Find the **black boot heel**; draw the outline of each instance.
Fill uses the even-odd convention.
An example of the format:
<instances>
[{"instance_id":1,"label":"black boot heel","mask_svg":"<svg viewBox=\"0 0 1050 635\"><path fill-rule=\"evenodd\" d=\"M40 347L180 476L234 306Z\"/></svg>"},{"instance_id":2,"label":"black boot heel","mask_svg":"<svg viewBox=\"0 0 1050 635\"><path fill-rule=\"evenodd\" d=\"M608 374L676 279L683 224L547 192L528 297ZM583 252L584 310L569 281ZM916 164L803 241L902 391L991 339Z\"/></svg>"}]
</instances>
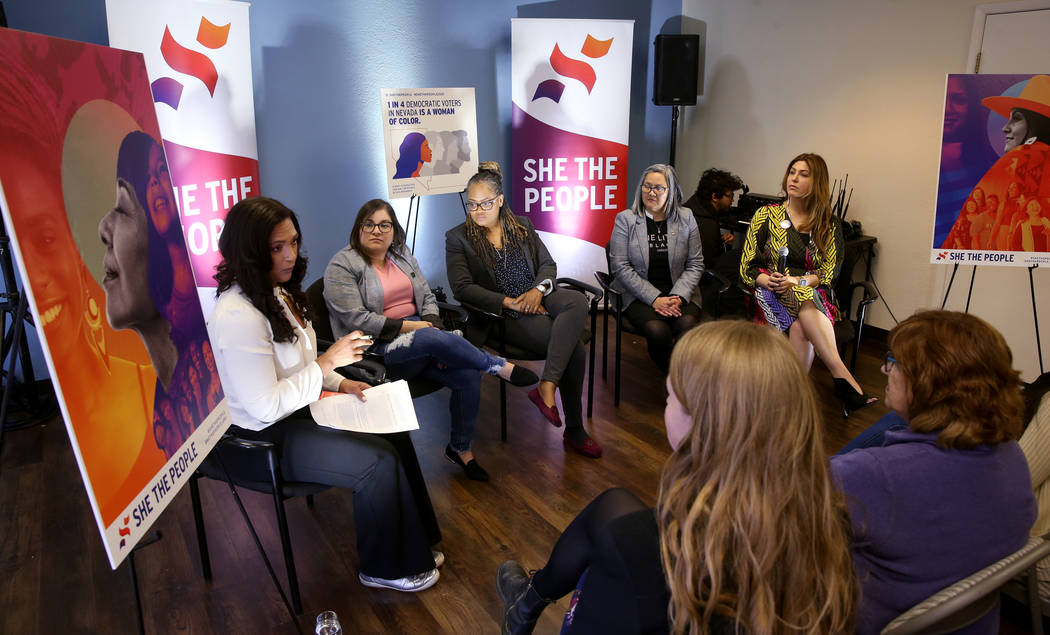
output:
<instances>
[{"instance_id":1,"label":"black boot heel","mask_svg":"<svg viewBox=\"0 0 1050 635\"><path fill-rule=\"evenodd\" d=\"M526 573L523 567L515 561L506 561L500 565L496 575L497 592L505 610L501 631L502 635L526 635L532 633L540 614L553 600L542 598L532 585L532 576Z\"/></svg>"}]
</instances>

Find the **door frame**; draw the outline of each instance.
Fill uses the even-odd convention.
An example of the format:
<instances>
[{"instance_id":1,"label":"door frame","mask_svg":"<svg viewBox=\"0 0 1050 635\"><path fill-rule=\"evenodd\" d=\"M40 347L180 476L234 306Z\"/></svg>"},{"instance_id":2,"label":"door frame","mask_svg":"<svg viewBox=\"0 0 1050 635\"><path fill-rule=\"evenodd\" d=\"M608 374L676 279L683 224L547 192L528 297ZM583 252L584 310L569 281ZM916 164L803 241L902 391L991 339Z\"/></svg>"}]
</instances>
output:
<instances>
[{"instance_id":1,"label":"door frame","mask_svg":"<svg viewBox=\"0 0 1050 635\"><path fill-rule=\"evenodd\" d=\"M968 73L973 73L975 68L978 54L982 49L985 24L988 15L1050 9L1050 0L1017 0L1010 2L983 4L976 6L965 70Z\"/></svg>"}]
</instances>

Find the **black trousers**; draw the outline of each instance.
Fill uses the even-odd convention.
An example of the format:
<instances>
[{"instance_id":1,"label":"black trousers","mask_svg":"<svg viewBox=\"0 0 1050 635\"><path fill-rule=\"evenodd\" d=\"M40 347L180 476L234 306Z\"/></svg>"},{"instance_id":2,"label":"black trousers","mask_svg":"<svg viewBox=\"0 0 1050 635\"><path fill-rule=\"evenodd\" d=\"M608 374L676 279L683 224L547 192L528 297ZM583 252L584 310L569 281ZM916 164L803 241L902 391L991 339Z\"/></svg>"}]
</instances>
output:
<instances>
[{"instance_id":1,"label":"black trousers","mask_svg":"<svg viewBox=\"0 0 1050 635\"><path fill-rule=\"evenodd\" d=\"M586 369L586 351L579 339L586 326L589 309L586 297L577 291L557 288L542 301L547 314L523 315L517 318L505 318L506 338L514 345L538 355L545 356L546 360L541 380L554 382L560 390L566 428L583 427L582 395L583 381Z\"/></svg>"},{"instance_id":2,"label":"black trousers","mask_svg":"<svg viewBox=\"0 0 1050 635\"><path fill-rule=\"evenodd\" d=\"M674 346L678 339L687 331L700 323L701 313L700 307L690 301L681 306L681 315L677 317L668 317L660 315L652 306L640 301L633 301L623 312L630 322L647 340L647 350L651 359L664 374L668 372L670 357Z\"/></svg>"},{"instance_id":3,"label":"black trousers","mask_svg":"<svg viewBox=\"0 0 1050 635\"><path fill-rule=\"evenodd\" d=\"M395 579L424 572L435 568L430 546L440 541L441 535L409 432L379 435L337 430L316 425L307 408L303 408L260 431L237 429L240 436L274 442L279 449L281 470L285 479L343 487L352 490L360 572L373 577Z\"/></svg>"}]
</instances>

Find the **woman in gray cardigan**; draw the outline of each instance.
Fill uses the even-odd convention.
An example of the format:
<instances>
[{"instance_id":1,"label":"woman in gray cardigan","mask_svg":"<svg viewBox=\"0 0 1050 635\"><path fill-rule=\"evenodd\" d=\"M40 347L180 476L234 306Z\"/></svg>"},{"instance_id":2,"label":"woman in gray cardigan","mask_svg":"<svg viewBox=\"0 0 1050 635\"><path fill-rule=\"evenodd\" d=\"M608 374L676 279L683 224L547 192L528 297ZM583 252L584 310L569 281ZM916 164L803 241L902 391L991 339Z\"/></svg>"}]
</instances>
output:
<instances>
[{"instance_id":1,"label":"woman in gray cardigan","mask_svg":"<svg viewBox=\"0 0 1050 635\"><path fill-rule=\"evenodd\" d=\"M451 439L445 453L448 460L460 466L470 480L489 481L489 474L476 462L471 449L471 440L478 413L480 396L480 372L497 375L520 387L533 384L539 380L533 372L477 348L457 334L441 330L436 301L417 262L405 246L405 234L388 202L373 198L358 211L350 237L350 244L335 254L325 272L324 294L335 336L359 330L376 340L371 352L382 354L389 374L397 378L423 377L450 388Z\"/></svg>"},{"instance_id":2,"label":"woman in gray cardigan","mask_svg":"<svg viewBox=\"0 0 1050 635\"><path fill-rule=\"evenodd\" d=\"M614 277L613 287L624 293L625 313L631 324L646 337L650 359L666 374L674 342L700 321L698 286L704 267L696 221L688 209L681 206L682 195L673 166L654 164L646 169L639 184L632 207L617 215L609 244L611 273Z\"/></svg>"}]
</instances>

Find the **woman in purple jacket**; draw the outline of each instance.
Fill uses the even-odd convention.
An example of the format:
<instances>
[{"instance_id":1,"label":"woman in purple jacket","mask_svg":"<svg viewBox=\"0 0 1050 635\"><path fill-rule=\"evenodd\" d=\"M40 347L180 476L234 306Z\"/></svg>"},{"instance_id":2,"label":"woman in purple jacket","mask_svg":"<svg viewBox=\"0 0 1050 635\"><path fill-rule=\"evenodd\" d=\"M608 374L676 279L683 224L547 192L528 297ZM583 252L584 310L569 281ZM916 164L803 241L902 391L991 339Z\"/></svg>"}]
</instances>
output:
<instances>
[{"instance_id":1,"label":"woman in purple jacket","mask_svg":"<svg viewBox=\"0 0 1050 635\"><path fill-rule=\"evenodd\" d=\"M927 597L1021 548L1026 542L1036 511L1027 464L1016 440L1021 434L1023 405L1018 372L1012 368L1012 355L1002 335L982 319L961 312L923 311L908 318L891 331L883 373L888 375L885 402L908 426L888 429L882 446L857 449L831 458L831 471L845 495L850 508L853 531L853 557L862 591L857 633L876 633L900 614ZM962 632L995 633L998 628L998 611L994 611Z\"/></svg>"}]
</instances>

